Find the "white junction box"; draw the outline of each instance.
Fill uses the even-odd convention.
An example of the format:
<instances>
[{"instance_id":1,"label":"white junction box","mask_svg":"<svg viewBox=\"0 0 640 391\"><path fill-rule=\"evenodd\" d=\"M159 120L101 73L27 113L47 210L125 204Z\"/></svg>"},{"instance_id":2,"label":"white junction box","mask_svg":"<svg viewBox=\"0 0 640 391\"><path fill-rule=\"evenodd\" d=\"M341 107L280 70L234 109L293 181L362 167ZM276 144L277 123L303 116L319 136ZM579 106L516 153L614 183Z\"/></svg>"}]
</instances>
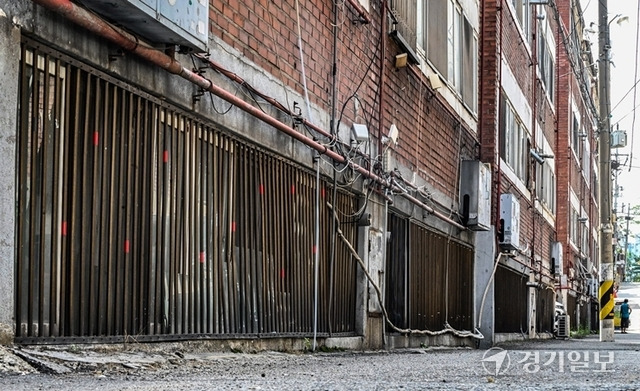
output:
<instances>
[{"instance_id":1,"label":"white junction box","mask_svg":"<svg viewBox=\"0 0 640 391\"><path fill-rule=\"evenodd\" d=\"M500 202L500 217L502 233L499 244L507 249L519 249L520 223L520 206L519 201L513 194L507 193L501 195Z\"/></svg>"},{"instance_id":2,"label":"white junction box","mask_svg":"<svg viewBox=\"0 0 640 391\"><path fill-rule=\"evenodd\" d=\"M460 186L460 213L463 217L463 222L469 229L479 231L489 230L491 223L491 174L489 166L477 160L464 160L461 165Z\"/></svg>"}]
</instances>

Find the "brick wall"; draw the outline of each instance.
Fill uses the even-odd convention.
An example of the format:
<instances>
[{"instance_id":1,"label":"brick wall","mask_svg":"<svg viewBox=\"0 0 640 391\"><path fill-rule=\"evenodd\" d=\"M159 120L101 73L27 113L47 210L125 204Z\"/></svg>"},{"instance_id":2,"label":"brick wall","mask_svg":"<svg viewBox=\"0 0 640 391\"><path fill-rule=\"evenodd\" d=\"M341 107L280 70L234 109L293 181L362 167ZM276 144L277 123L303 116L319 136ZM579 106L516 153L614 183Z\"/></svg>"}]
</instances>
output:
<instances>
[{"instance_id":1,"label":"brick wall","mask_svg":"<svg viewBox=\"0 0 640 391\"><path fill-rule=\"evenodd\" d=\"M343 125L350 126L352 122L367 123L375 145L379 136L379 128L385 134L393 122L401 132L395 150L397 159L442 192L458 197L458 163L461 158L477 158L475 130L460 123L454 109L434 93L420 72L408 68L398 69L394 67L395 55L402 52L386 34L381 38L382 13L378 5L372 4L370 16L373 22L367 25L351 22L357 17L347 3L339 7L336 53L337 109ZM225 2L213 1L210 10L210 33L242 53L245 57L288 86L303 94L295 3L281 0L250 2L231 1ZM330 114L331 109L333 58L333 19L332 2L322 1L300 2L301 35L310 100ZM384 117L381 125L379 116L380 94L383 98ZM360 102L358 117L354 111L354 93ZM384 85L381 85L381 55L384 59Z\"/></svg>"}]
</instances>

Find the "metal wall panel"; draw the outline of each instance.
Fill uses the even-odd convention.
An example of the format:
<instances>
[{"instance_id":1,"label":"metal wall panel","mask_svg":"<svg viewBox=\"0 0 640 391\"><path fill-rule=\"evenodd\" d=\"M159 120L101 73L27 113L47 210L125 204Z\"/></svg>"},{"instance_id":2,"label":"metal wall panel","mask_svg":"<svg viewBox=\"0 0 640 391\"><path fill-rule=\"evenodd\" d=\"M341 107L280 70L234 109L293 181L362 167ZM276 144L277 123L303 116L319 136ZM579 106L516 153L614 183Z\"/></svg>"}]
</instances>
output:
<instances>
[{"instance_id":1,"label":"metal wall panel","mask_svg":"<svg viewBox=\"0 0 640 391\"><path fill-rule=\"evenodd\" d=\"M191 337L310 334L313 330L315 201L317 189L315 174L216 130L196 118L127 85L51 51L27 40L22 52L18 173L18 208L16 286L16 341L50 341L73 337L102 340ZM319 263L319 335L355 332L356 264L347 250L338 246L334 260L328 260L333 216L325 204L326 200L346 215L355 212L358 198L339 189L335 201L329 182L321 181ZM355 222L341 225L346 238L355 243L357 230Z\"/></svg>"},{"instance_id":2,"label":"metal wall panel","mask_svg":"<svg viewBox=\"0 0 640 391\"><path fill-rule=\"evenodd\" d=\"M526 284L528 280L528 276L516 273L502 266L498 266L495 276L495 331L499 333L506 333L510 332L525 333L528 331L527 318L527 305L528 301L527 288Z\"/></svg>"},{"instance_id":3,"label":"metal wall panel","mask_svg":"<svg viewBox=\"0 0 640 391\"><path fill-rule=\"evenodd\" d=\"M547 288L546 289L542 289L537 292L536 325L537 332L546 332L553 333L553 326L555 310L555 290Z\"/></svg>"},{"instance_id":4,"label":"metal wall panel","mask_svg":"<svg viewBox=\"0 0 640 391\"><path fill-rule=\"evenodd\" d=\"M473 322L473 252L471 248L436 232L430 230L397 215L391 213L389 218L391 233L391 239L388 246L387 279L387 301L388 311L397 326L436 331L443 329L446 321L453 327L460 330L471 330Z\"/></svg>"}]
</instances>

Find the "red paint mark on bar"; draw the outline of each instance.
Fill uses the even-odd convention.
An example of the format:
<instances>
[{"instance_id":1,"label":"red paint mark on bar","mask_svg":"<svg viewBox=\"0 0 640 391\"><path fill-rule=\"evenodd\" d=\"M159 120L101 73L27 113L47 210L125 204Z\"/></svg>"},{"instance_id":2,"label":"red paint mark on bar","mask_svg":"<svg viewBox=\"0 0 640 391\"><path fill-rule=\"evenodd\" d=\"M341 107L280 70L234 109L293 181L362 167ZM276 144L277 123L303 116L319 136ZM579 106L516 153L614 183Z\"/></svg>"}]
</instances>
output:
<instances>
[{"instance_id":1,"label":"red paint mark on bar","mask_svg":"<svg viewBox=\"0 0 640 391\"><path fill-rule=\"evenodd\" d=\"M285 271L283 267L280 271L280 276L283 280L285 277Z\"/></svg>"},{"instance_id":2,"label":"red paint mark on bar","mask_svg":"<svg viewBox=\"0 0 640 391\"><path fill-rule=\"evenodd\" d=\"M295 185L292 185L291 188L291 194L295 194Z\"/></svg>"},{"instance_id":3,"label":"red paint mark on bar","mask_svg":"<svg viewBox=\"0 0 640 391\"><path fill-rule=\"evenodd\" d=\"M163 162L166 163L169 161L169 153L166 149L163 153Z\"/></svg>"},{"instance_id":4,"label":"red paint mark on bar","mask_svg":"<svg viewBox=\"0 0 640 391\"><path fill-rule=\"evenodd\" d=\"M125 240L124 245L124 251L125 253L129 253L130 249L130 242L129 240Z\"/></svg>"},{"instance_id":5,"label":"red paint mark on bar","mask_svg":"<svg viewBox=\"0 0 640 391\"><path fill-rule=\"evenodd\" d=\"M200 252L200 263L205 263L205 252Z\"/></svg>"},{"instance_id":6,"label":"red paint mark on bar","mask_svg":"<svg viewBox=\"0 0 640 391\"><path fill-rule=\"evenodd\" d=\"M61 232L62 236L66 236L67 234L67 222L65 221L63 221L61 227Z\"/></svg>"},{"instance_id":7,"label":"red paint mark on bar","mask_svg":"<svg viewBox=\"0 0 640 391\"><path fill-rule=\"evenodd\" d=\"M263 195L264 193L264 186L265 185L261 184L259 186L259 194Z\"/></svg>"},{"instance_id":8,"label":"red paint mark on bar","mask_svg":"<svg viewBox=\"0 0 640 391\"><path fill-rule=\"evenodd\" d=\"M231 224L231 231L234 232L236 231L236 223L234 220Z\"/></svg>"},{"instance_id":9,"label":"red paint mark on bar","mask_svg":"<svg viewBox=\"0 0 640 391\"><path fill-rule=\"evenodd\" d=\"M96 130L93 135L93 142L94 146L98 146L99 142L99 134Z\"/></svg>"}]
</instances>

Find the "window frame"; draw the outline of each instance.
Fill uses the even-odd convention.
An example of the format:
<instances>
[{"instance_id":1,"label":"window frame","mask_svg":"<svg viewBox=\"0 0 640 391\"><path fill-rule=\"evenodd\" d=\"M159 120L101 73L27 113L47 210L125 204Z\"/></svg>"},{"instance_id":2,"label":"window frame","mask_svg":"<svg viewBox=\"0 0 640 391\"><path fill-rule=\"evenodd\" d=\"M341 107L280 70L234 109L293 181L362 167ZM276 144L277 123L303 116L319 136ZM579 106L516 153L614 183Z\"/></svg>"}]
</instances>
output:
<instances>
[{"instance_id":1,"label":"window frame","mask_svg":"<svg viewBox=\"0 0 640 391\"><path fill-rule=\"evenodd\" d=\"M500 122L499 126L500 132L500 156L522 182L528 185L529 181L529 151L531 143L529 132L504 92L502 92L500 99Z\"/></svg>"}]
</instances>

